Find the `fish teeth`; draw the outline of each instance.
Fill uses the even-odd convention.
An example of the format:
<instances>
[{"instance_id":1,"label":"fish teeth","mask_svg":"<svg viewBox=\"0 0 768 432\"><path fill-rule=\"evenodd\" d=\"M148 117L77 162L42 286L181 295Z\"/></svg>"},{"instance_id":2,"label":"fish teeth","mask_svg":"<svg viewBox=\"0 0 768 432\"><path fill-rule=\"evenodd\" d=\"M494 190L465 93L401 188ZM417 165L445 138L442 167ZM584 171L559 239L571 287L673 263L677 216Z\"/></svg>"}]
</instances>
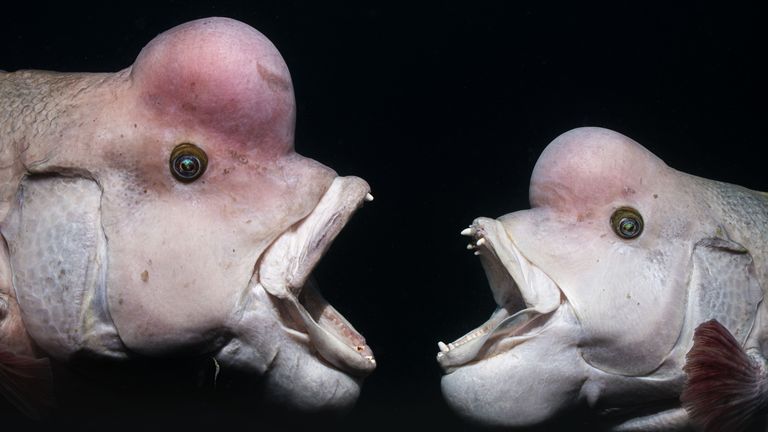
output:
<instances>
[{"instance_id":1,"label":"fish teeth","mask_svg":"<svg viewBox=\"0 0 768 432\"><path fill-rule=\"evenodd\" d=\"M370 193L367 193L364 199L365 199L366 202L370 202L374 200L374 196Z\"/></svg>"},{"instance_id":2,"label":"fish teeth","mask_svg":"<svg viewBox=\"0 0 768 432\"><path fill-rule=\"evenodd\" d=\"M438 357L477 338L481 337L487 334L489 329L484 326L469 334L464 336L458 340L451 343L446 344L440 340L437 344L440 351L438 354Z\"/></svg>"},{"instance_id":3,"label":"fish teeth","mask_svg":"<svg viewBox=\"0 0 768 432\"><path fill-rule=\"evenodd\" d=\"M461 231L461 235L471 237L475 237L475 242L467 245L467 250L473 250L485 245L489 242L485 238L483 229L478 229L473 226L469 226L471 227L465 228ZM480 251L475 251L475 256L480 255Z\"/></svg>"},{"instance_id":4,"label":"fish teeth","mask_svg":"<svg viewBox=\"0 0 768 432\"><path fill-rule=\"evenodd\" d=\"M478 330L465 337L461 344L463 345L463 344L468 342L476 338L485 334L485 332L482 328Z\"/></svg>"},{"instance_id":5,"label":"fish teeth","mask_svg":"<svg viewBox=\"0 0 768 432\"><path fill-rule=\"evenodd\" d=\"M460 234L464 236L475 237L476 239L474 243L469 243L465 248L469 250L474 250L478 248L487 244L487 240L484 236L484 232L475 228L474 226L471 226L462 230ZM480 251L475 251L473 255L477 256L481 255Z\"/></svg>"}]
</instances>

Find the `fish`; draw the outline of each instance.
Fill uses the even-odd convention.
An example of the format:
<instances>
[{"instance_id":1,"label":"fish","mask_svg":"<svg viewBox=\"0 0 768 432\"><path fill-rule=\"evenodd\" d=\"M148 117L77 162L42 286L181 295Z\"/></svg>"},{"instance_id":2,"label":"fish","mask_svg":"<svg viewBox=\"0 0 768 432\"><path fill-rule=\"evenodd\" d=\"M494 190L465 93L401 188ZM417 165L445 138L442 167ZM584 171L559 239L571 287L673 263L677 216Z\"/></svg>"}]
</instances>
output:
<instances>
[{"instance_id":1,"label":"fish","mask_svg":"<svg viewBox=\"0 0 768 432\"><path fill-rule=\"evenodd\" d=\"M25 413L36 418L55 410L53 362L72 364L85 357L119 365L135 360L209 356L219 368L258 377L267 400L306 412L346 410L358 399L363 381L377 367L373 352L362 335L322 297L311 272L351 217L363 204L373 200L368 183L356 176L341 176L329 167L294 151L296 104L290 72L278 49L267 37L246 23L220 16L185 22L158 35L142 49L132 65L115 73L62 73L32 70L0 72L0 310L0 394Z\"/></svg>"},{"instance_id":2,"label":"fish","mask_svg":"<svg viewBox=\"0 0 768 432\"><path fill-rule=\"evenodd\" d=\"M694 427L704 431L743 430L764 417L766 398L765 359L768 348L768 318L764 297L768 284L768 197L765 193L676 171L632 138L601 127L581 127L560 134L543 150L532 171L529 190L530 207L495 219L480 217L460 233L470 238L469 248L480 258L497 307L487 322L451 343L438 342L437 361L442 368L441 391L448 405L459 415L483 425L522 428L551 424L556 420L584 411L596 425L615 431L673 431Z\"/></svg>"}]
</instances>

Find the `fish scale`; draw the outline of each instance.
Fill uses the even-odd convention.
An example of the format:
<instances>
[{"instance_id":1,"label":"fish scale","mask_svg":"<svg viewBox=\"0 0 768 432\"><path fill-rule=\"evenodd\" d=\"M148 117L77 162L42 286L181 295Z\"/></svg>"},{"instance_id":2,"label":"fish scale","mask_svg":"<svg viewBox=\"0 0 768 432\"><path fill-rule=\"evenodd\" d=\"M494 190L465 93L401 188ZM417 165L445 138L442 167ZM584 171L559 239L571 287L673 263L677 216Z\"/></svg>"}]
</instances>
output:
<instances>
[{"instance_id":1,"label":"fish scale","mask_svg":"<svg viewBox=\"0 0 768 432\"><path fill-rule=\"evenodd\" d=\"M11 264L14 271L14 286L28 332L45 351L65 359L82 349L95 348L103 355L125 357L124 351L107 311L103 273L105 269L105 242L99 215L101 191L93 181L79 178L56 177L30 178L25 179L18 195L19 203L9 217L11 223L3 227L2 232L12 252Z\"/></svg>"},{"instance_id":2,"label":"fish scale","mask_svg":"<svg viewBox=\"0 0 768 432\"><path fill-rule=\"evenodd\" d=\"M705 202L709 202L713 212L717 212L717 218L722 221L728 236L736 242L742 244L749 245L749 251L755 258L755 264L764 289L768 289L768 260L768 230L764 229L768 226L768 197L765 193L753 191L739 186L726 183L693 177L692 180L696 186L701 188L705 194L701 200Z\"/></svg>"}]
</instances>

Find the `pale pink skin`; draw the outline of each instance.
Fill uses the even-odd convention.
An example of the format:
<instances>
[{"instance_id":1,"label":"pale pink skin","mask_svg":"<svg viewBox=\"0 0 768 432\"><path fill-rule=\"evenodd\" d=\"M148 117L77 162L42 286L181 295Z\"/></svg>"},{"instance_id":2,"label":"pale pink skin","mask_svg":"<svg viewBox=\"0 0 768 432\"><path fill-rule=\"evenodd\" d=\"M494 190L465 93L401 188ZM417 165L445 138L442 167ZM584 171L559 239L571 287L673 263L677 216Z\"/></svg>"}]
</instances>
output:
<instances>
[{"instance_id":1,"label":"pale pink skin","mask_svg":"<svg viewBox=\"0 0 768 432\"><path fill-rule=\"evenodd\" d=\"M767 216L768 202L764 194L736 186L699 178L674 170L635 141L614 131L598 128L578 128L560 135L546 148L535 165L530 184L530 209L513 212L494 220L480 217L474 224L501 224L504 236L488 239L486 243L509 242L558 286L563 299L541 333L507 351L488 358L479 358L448 373L442 380L442 389L450 405L463 415L490 425L527 426L539 424L582 402L595 407L635 406L650 401L679 396L684 379L682 369L695 326L711 317L725 323L746 347L767 353L764 303L758 307L768 284ZM686 412L679 408L639 418L625 418L624 430L674 430L688 423ZM611 229L610 218L615 209L628 206L640 211L645 222L644 232L636 239L621 239ZM707 241L720 238L727 247L710 247ZM717 301L699 301L708 294Z\"/></svg>"},{"instance_id":2,"label":"pale pink skin","mask_svg":"<svg viewBox=\"0 0 768 432\"><path fill-rule=\"evenodd\" d=\"M208 18L180 25L156 37L142 50L133 66L114 74L52 74L40 72L0 73L0 143L0 221L13 211L19 182L29 174L53 172L93 179L101 190L101 222L107 241L107 307L120 341L129 352L152 356L181 352L202 353L230 349L218 358L224 367L230 364L259 373L269 373L268 381L278 396L310 409L349 406L357 396L361 380L323 362L305 341L297 341L284 331L273 299L250 282L258 259L276 238L311 213L337 176L334 170L294 152L295 103L290 74L278 51L264 35L243 23L223 18ZM206 152L209 162L205 176L190 184L179 183L170 173L168 163L172 148L183 142L194 143ZM75 349L50 340L49 323L32 323L36 318L24 316L28 331L45 355L68 357ZM5 296L13 298L7 269L0 269ZM304 365L290 374L280 371L294 362ZM13 341L26 340L15 323ZM361 179L347 178L361 188L368 189ZM24 105L31 107L26 117L17 115ZM94 343L86 340L82 344L94 350ZM19 353L30 354L33 349L18 349ZM18 323L19 313L11 314Z\"/></svg>"},{"instance_id":3,"label":"pale pink skin","mask_svg":"<svg viewBox=\"0 0 768 432\"><path fill-rule=\"evenodd\" d=\"M191 337L209 338L207 332L224 326L252 272L254 263L274 237L310 212L336 175L331 169L293 153L294 103L290 76L277 50L258 32L233 21L199 21L166 31L144 48L128 74L115 112L104 111L103 118L121 118L109 133L106 158L130 166L143 183L126 186L123 175L104 171L103 187L114 189L102 211L112 247L110 261L135 263L110 273L109 286L122 286L119 292L110 292L110 310L124 342L135 350L155 351L174 348L174 344L195 342L177 335L187 331ZM169 177L167 163L171 149L166 143L204 143L210 162L204 181L184 185ZM139 144L131 148L135 160L120 161L130 155L114 155L122 147L120 139ZM139 326L134 318L148 315L154 318ZM179 280L178 274L191 273L188 281ZM149 276L145 283L140 276L146 270Z\"/></svg>"}]
</instances>

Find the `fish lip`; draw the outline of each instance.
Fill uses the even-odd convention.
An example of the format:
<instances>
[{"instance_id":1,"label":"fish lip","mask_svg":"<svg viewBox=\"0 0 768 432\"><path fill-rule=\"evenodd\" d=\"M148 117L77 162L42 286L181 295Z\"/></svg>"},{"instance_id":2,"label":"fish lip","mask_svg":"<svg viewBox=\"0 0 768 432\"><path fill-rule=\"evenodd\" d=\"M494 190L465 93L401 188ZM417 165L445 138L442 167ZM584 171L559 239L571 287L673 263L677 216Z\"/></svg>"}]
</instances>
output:
<instances>
[{"instance_id":1,"label":"fish lip","mask_svg":"<svg viewBox=\"0 0 768 432\"><path fill-rule=\"evenodd\" d=\"M462 366L482 361L508 351L541 333L548 326L550 319L562 304L567 303L567 299L557 284L547 275L524 256L499 220L479 218L461 233L473 239L467 247L478 255L484 268L497 308L487 321L450 344L438 343L440 350L437 355L437 361L446 373L450 373Z\"/></svg>"},{"instance_id":2,"label":"fish lip","mask_svg":"<svg viewBox=\"0 0 768 432\"><path fill-rule=\"evenodd\" d=\"M367 201L372 200L367 182L357 177L337 177L309 215L296 223L275 239L265 251L255 266L251 284L260 287L277 302L282 327L293 340L306 345L328 364L351 375L364 376L375 370L376 364L372 351L361 334L321 296L310 274L338 234L347 223L353 213Z\"/></svg>"}]
</instances>

